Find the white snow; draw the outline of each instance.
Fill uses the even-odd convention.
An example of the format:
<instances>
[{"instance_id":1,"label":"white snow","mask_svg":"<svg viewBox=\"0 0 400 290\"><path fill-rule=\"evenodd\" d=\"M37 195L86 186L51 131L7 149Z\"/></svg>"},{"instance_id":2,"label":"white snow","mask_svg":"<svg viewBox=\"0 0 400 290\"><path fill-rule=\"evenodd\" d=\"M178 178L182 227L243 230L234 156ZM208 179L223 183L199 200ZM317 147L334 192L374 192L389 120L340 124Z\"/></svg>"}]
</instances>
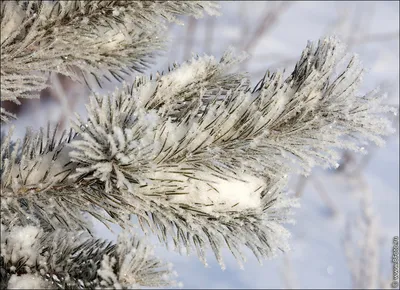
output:
<instances>
[{"instance_id":1,"label":"white snow","mask_svg":"<svg viewBox=\"0 0 400 290\"><path fill-rule=\"evenodd\" d=\"M13 182L13 190L18 191L20 187L25 185L29 187L29 186L40 187L40 184L44 184L46 182L51 182L55 183L62 180L68 173L67 169L71 169L72 165L65 166L70 160L68 153L72 150L68 147L64 147L58 155L55 161L52 160L55 152L53 151L47 153L43 155L40 155L35 158L31 160L22 160L20 166L14 166L12 170ZM46 171L50 171L48 172L45 179ZM61 172L65 172L61 174Z\"/></svg>"},{"instance_id":2,"label":"white snow","mask_svg":"<svg viewBox=\"0 0 400 290\"><path fill-rule=\"evenodd\" d=\"M2 251L4 246L6 251L5 254L6 261L11 260L12 263L16 263L20 258L27 258L26 265L33 265L36 261L38 253L36 247L33 246L38 243L36 239L40 232L41 231L38 227L30 226L23 227L15 226L10 233L7 233L7 245L2 244Z\"/></svg>"},{"instance_id":3,"label":"white snow","mask_svg":"<svg viewBox=\"0 0 400 290\"><path fill-rule=\"evenodd\" d=\"M107 31L100 31L99 34L100 35L103 37L108 39L108 43L104 44L101 45L101 48L106 49L111 51L116 50L117 50L121 43L125 41L126 37L124 33L122 31L110 30L110 29Z\"/></svg>"},{"instance_id":4,"label":"white snow","mask_svg":"<svg viewBox=\"0 0 400 290\"><path fill-rule=\"evenodd\" d=\"M211 213L223 212L229 210L241 211L247 209L256 209L260 207L261 201L261 193L266 183L262 179L243 173L240 174L234 178L227 178L227 180L214 176L208 172L196 172L195 179L188 178L176 173L155 172L152 178L158 179L163 179L180 180L185 182L184 186L189 194L175 195L171 195L171 201L178 203L182 203L190 205L199 204L204 211Z\"/></svg>"},{"instance_id":5,"label":"white snow","mask_svg":"<svg viewBox=\"0 0 400 290\"><path fill-rule=\"evenodd\" d=\"M147 103L148 102L150 98L152 98L154 93L157 86L157 83L155 82L147 82L147 83L141 86L140 89L138 96L138 103L139 105L143 105Z\"/></svg>"},{"instance_id":6,"label":"white snow","mask_svg":"<svg viewBox=\"0 0 400 290\"><path fill-rule=\"evenodd\" d=\"M104 280L107 281L112 281L113 283L114 289L122 289L121 285L118 283L118 279L115 273L112 269L116 262L116 259L113 257L110 258L108 255L104 255L102 260L100 269L97 272L100 277ZM105 286L108 285L102 281L101 283Z\"/></svg>"},{"instance_id":7,"label":"white snow","mask_svg":"<svg viewBox=\"0 0 400 290\"><path fill-rule=\"evenodd\" d=\"M24 274L20 276L15 275L11 275L7 288L8 289L48 289L49 287L49 283L44 280L39 276L38 276L31 274Z\"/></svg>"},{"instance_id":8,"label":"white snow","mask_svg":"<svg viewBox=\"0 0 400 290\"><path fill-rule=\"evenodd\" d=\"M199 81L205 78L208 72L207 68L217 62L213 56L205 56L198 59L194 59L194 57L190 63L184 63L178 68L166 75L161 78L161 84L155 98L161 98L165 95L170 95L175 96L181 90L191 83Z\"/></svg>"}]
</instances>

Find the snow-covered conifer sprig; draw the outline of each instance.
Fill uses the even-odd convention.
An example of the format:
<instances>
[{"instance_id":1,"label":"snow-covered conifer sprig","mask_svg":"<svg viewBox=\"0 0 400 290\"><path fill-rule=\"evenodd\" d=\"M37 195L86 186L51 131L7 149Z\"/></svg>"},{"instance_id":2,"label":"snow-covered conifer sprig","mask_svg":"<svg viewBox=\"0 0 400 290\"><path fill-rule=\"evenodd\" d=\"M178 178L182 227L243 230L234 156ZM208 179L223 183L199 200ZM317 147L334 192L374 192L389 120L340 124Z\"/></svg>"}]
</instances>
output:
<instances>
[{"instance_id":1,"label":"snow-covered conifer sprig","mask_svg":"<svg viewBox=\"0 0 400 290\"><path fill-rule=\"evenodd\" d=\"M29 130L21 149L16 143L10 151L10 136L2 139L3 164L4 181L14 180L14 184L7 182L2 183L2 218L11 226L38 224L33 221L38 218L40 226L52 231L59 227L73 230L88 227L80 212L88 212L103 222L109 221L123 225L121 217L127 214L136 214L144 228L148 227L159 235L160 240L167 242L171 236L177 248L186 247L189 253L194 248L205 263L205 250L210 243L222 265L220 250L227 244L238 259L243 260L240 247L246 243L260 259L275 254L278 248L285 249L285 241L289 233L279 224L285 221L287 215L286 210L292 207L289 203L280 208L276 206L286 199L281 195L282 181L279 186L268 188L275 183L271 181L268 186L264 185L264 181L247 175L227 180L216 178L207 171L202 172L215 179L209 184L197 183L193 172L198 171L194 166L191 173L183 168L175 167L175 171L183 169L180 175L173 172L174 167L168 168L159 167L155 174L144 170L147 165L143 162L144 182L153 179L154 183L142 188L143 182L136 186L131 174L127 176L127 181L133 183L130 193L124 189L128 183L122 183L120 189L111 181L111 193L94 172L69 171L71 179L58 179L58 168L64 173L62 155L69 151L66 146L75 136L75 146L82 144L96 119L92 119L78 136L71 132L66 138L55 139L56 130L49 130L45 133L31 134ZM127 127L135 123L135 119L126 112L135 107L129 98L121 98L117 95L107 101L115 101L125 108L115 111L121 113L113 115L112 119ZM171 180L165 180L169 175L175 178L188 179L181 174L192 176L184 187L177 188ZM177 190L191 195L191 199L197 204L191 205L177 196ZM84 169L84 163L74 159L68 166L77 169ZM149 118L141 120L142 129L149 128ZM113 128L105 118L100 123L108 130ZM109 214L108 219L100 212L96 212L94 207L105 210ZM41 162L55 155L54 164ZM100 143L103 136L99 132L94 134ZM110 156L98 154L98 158L108 160ZM203 188L210 192L201 195ZM33 191L21 190L29 186ZM153 132L149 130L150 137L154 137ZM44 180L47 171L51 172ZM40 187L41 182L48 186ZM219 198L216 189L222 194ZM47 170L51 165L54 170ZM143 113L146 118L150 114ZM112 173L108 177L115 178ZM230 192L234 187L236 192ZM261 201L259 196L265 196ZM92 98L92 105L96 104ZM267 240L269 247L265 246ZM30 178L25 178L30 173ZM248 183L250 188L246 189Z\"/></svg>"},{"instance_id":2,"label":"snow-covered conifer sprig","mask_svg":"<svg viewBox=\"0 0 400 290\"><path fill-rule=\"evenodd\" d=\"M1 206L2 222L10 226L38 225L47 230L53 230L60 228L71 230L82 229L91 230L86 220L81 214L85 211L98 218L99 214L93 197L95 193L93 186L88 188L88 183L82 179L72 180L68 177L75 172L76 165L70 159L68 153L72 150L67 146L73 138L78 138L73 130L61 132L56 127L52 129L48 126L47 130L42 129L38 132L34 132L28 128L23 141L12 141L12 128L8 135L1 135L1 162L0 167L1 181Z\"/></svg>"},{"instance_id":3,"label":"snow-covered conifer sprig","mask_svg":"<svg viewBox=\"0 0 400 290\"><path fill-rule=\"evenodd\" d=\"M282 194L287 176L291 171L290 160L300 166L300 173L307 174L314 165L335 166L338 157L334 149L343 148L361 151L360 141L371 140L381 144L382 136L391 132L390 123L380 115L391 109L382 105L379 93L373 92L365 96L357 96L356 91L361 79L361 69L356 59L352 58L343 72L334 77L333 73L343 55L336 38L326 38L316 46L309 44L291 75L285 79L282 73L267 73L263 80L251 92L246 78L239 82L236 74L232 76L232 84L228 90L230 77L224 79L224 68L218 69L218 63L207 58L194 60L172 70L173 79L167 74L154 80L138 79L132 85L116 91L112 96L91 96L87 107L89 120L78 119L73 123L78 136L71 144L73 149L69 156L75 167L69 176L71 182L78 180L85 183L86 189L76 192L74 206L88 212L84 207L94 204L108 212L111 221L120 222L125 214L136 214L143 228L150 227L165 243L171 236L177 248L184 246L189 252L193 247L204 262L205 248L210 246L222 264L220 250L227 245L239 260L243 259L240 248L244 245L251 249L259 259L274 255L278 249L285 249L288 233L283 227L293 203ZM189 96L177 107L174 101L185 95ZM71 203L71 199L63 198L64 207ZM201 93L194 95L190 93L195 87ZM223 66L230 62L227 58L219 63ZM216 85L221 76L225 84ZM202 98L206 93L208 98L205 103Z\"/></svg>"},{"instance_id":4,"label":"snow-covered conifer sprig","mask_svg":"<svg viewBox=\"0 0 400 290\"><path fill-rule=\"evenodd\" d=\"M155 81L143 83L136 90L130 89L119 92L114 96L103 99L99 96L91 98L91 105L88 109L90 123L80 120L74 127L85 139L75 142L73 156L81 164L89 163L92 171L103 175L116 170L121 178L123 173L135 172L135 179L139 178L141 172L158 172L156 167L179 163L196 164L196 170L201 170L201 166L206 164L216 172L235 173L238 166L245 164L244 169L261 167L267 170L267 177L274 173L278 176L288 173L289 167L282 166L282 157L297 161L305 174L315 165L334 166L338 158L334 148L343 148L361 151L358 140L368 139L382 145L382 136L391 133L390 123L379 114L391 110L380 104L381 100L376 92L357 97L356 92L361 76L361 70L356 60L352 59L343 73L332 81L333 70L341 58L340 47L336 39L330 38L320 42L316 48L309 44L291 76L285 80L281 74L267 74L260 87L251 93L239 85L224 96L223 102L210 102L205 107L200 103L197 108L180 106L180 119L171 122L169 116L176 111L173 101L186 92L180 79L166 76ZM191 91L191 85L196 84L205 91L212 85L212 78L201 84L197 73L207 67L207 62L197 61L176 69L170 75L185 75L184 85ZM169 99L162 111L149 111L149 103L154 98ZM163 89L167 78L169 88ZM213 100L221 98L217 92Z\"/></svg>"},{"instance_id":5,"label":"snow-covered conifer sprig","mask_svg":"<svg viewBox=\"0 0 400 290\"><path fill-rule=\"evenodd\" d=\"M217 14L217 6L214 2L200 1L60 1L2 1L0 13L1 29L1 100L19 103L18 98L35 98L43 88L47 87L46 81L49 73L57 72L69 76L77 81L90 83L93 78L101 87L101 80L113 78L121 80L132 71L141 71L146 67L154 53L162 49L166 40L164 20L178 22L177 15L187 15L201 17L204 11L209 14ZM1 122L7 121L10 116L2 107Z\"/></svg>"},{"instance_id":6,"label":"snow-covered conifer sprig","mask_svg":"<svg viewBox=\"0 0 400 290\"><path fill-rule=\"evenodd\" d=\"M78 164L76 171L71 177L75 179L83 177L90 182L97 180L104 182L103 205L107 209L108 195L113 193L113 198L131 206L125 208L126 212L136 214L144 228L148 227L159 235L159 239L166 243L171 236L177 248L185 247L189 253L194 246L199 256L205 262L205 248L210 245L222 265L220 250L227 244L238 260L242 259L240 247L246 244L260 258L273 256L279 247L286 249L285 240L288 234L281 224L285 222L288 214L286 210L292 206L290 201L278 211L276 207L285 198L280 194L284 183L278 183L267 175L264 179L253 177L245 173L222 172L228 166L216 159L214 165L210 155L201 162L195 157L189 157L190 149L180 155L181 145L172 133L182 129L171 122L166 122L153 110L147 111L140 107L130 88L126 91L117 92L111 97L92 96L88 108L89 120L75 122L74 126L81 139L70 143L75 150L70 154L73 161ZM192 140L197 131L192 131L187 137ZM170 156L164 152L171 152Z\"/></svg>"},{"instance_id":7,"label":"snow-covered conifer sprig","mask_svg":"<svg viewBox=\"0 0 400 290\"><path fill-rule=\"evenodd\" d=\"M385 113L392 112L394 108L384 105L382 94L375 90L363 96L358 95L358 89L361 82L363 73L358 57L354 55L347 63L344 53L344 46L332 37L321 40L317 46L309 42L300 59L290 77L285 80L282 73L267 74L254 92L259 92L260 99L259 107L266 120L265 127L270 133L270 138L264 138L265 143L259 145L278 149L288 157L295 159L302 168L301 172L307 174L313 166L318 165L325 167L336 167L338 158L335 148L342 148L364 153L364 148L359 146L369 140L380 146L384 144L383 136L387 136L393 132L392 124L384 117ZM340 71L335 70L342 65L346 65L344 69Z\"/></svg>"},{"instance_id":8,"label":"snow-covered conifer sprig","mask_svg":"<svg viewBox=\"0 0 400 290\"><path fill-rule=\"evenodd\" d=\"M125 233L120 235L116 244L91 237L81 232L68 232L57 230L50 232L46 232L39 228L32 226L8 228L2 225L1 238L1 257L0 268L2 288L12 289L28 276L37 278L40 282L41 289L130 289L145 286L151 287L170 286L176 285L169 265L154 257L152 249L145 242Z\"/></svg>"},{"instance_id":9,"label":"snow-covered conifer sprig","mask_svg":"<svg viewBox=\"0 0 400 290\"><path fill-rule=\"evenodd\" d=\"M88 109L89 121L80 121L74 126L83 139L71 144L76 149L70 154L74 161L85 166L77 169L77 174L88 174L101 177L109 189L116 188L134 196L134 203L156 204L165 208L155 211L145 205L137 206L143 209L148 208L153 216L151 223L160 223L159 212L166 212L168 207L177 209L164 220L178 220L173 216L185 215L185 221L190 220L198 229L204 222L196 219L202 216L214 218L221 224L227 213L238 212L238 220L243 220L247 210L255 210L248 201L243 201L237 208L226 206L231 197L224 196L225 206L221 206L220 199L224 195L219 189L224 180L240 180L249 184L260 182L260 192L256 195L261 201L270 199L267 188L274 186L274 179L290 174L290 166L283 159L287 158L301 166L300 173L307 174L315 165L334 166L338 159L335 147L363 151L359 146L359 140L372 140L379 144L382 140L380 136L391 133L390 123L379 115L389 109L380 104L379 94L374 93L357 97L356 92L361 79L361 69L354 57L337 79L333 77L334 70L343 57L342 49L335 38L325 38L315 47L310 42L293 72L286 80L281 73L268 74L252 93L238 85L226 92L222 102L211 101L204 107L200 102L196 108L180 106L180 119L172 120L169 116L175 112L174 101L191 89L191 84L196 84L205 91L212 85L212 79L199 83L199 77L208 65L207 61L197 60L175 69L170 76L166 75L155 80L151 90L151 82L145 82L135 90L117 92L113 97L92 97ZM222 245L216 237L217 228L214 233L206 235L217 256ZM146 110L153 99L160 100L167 100L160 111ZM201 237L207 231L203 228L193 236ZM156 229L166 232L168 227L164 225ZM216 90L213 100L222 99ZM250 181L245 179L245 174L255 178Z\"/></svg>"}]
</instances>

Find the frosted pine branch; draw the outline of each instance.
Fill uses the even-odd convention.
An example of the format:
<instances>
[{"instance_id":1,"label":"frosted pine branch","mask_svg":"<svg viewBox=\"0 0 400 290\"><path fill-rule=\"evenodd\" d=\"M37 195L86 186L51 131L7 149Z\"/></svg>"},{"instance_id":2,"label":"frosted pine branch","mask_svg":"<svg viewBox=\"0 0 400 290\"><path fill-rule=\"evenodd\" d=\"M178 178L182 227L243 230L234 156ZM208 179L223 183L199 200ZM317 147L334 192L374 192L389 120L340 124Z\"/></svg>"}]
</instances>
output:
<instances>
[{"instance_id":1,"label":"frosted pine branch","mask_svg":"<svg viewBox=\"0 0 400 290\"><path fill-rule=\"evenodd\" d=\"M152 82L145 78L138 77L132 87L133 90L136 86L141 91L138 102L144 105L146 109L157 109L159 113L163 116L168 113L171 118L176 119L182 118L188 110L195 109L198 105L205 106L213 100L217 93L219 96L218 100L223 99L229 90L234 90L238 89L245 90L249 89L250 83L245 73L232 73L231 69L248 57L244 54L240 56L235 56L232 49L228 49L218 62L213 56L193 57L191 61L186 62L181 65L174 64L173 69L169 68L169 74L156 77L157 82Z\"/></svg>"},{"instance_id":2,"label":"frosted pine branch","mask_svg":"<svg viewBox=\"0 0 400 290\"><path fill-rule=\"evenodd\" d=\"M191 243L195 244L200 257L204 258L205 246L209 238L215 245L217 254L226 239L235 255L240 259L240 252L236 249L238 241L247 242L244 237L254 236L249 242L256 254L261 251L260 258L269 253L269 249L262 249L262 238L267 241L266 233L277 231L275 239L267 242L275 248L279 247L279 230L284 238L288 233L278 224L290 203L284 201L279 186L274 185L262 203L259 197L262 188L254 188L245 192L241 192L252 179L240 181L231 180L234 184L224 182L217 186L225 195L212 209L221 210L221 217L215 218L219 213L208 210L209 202L207 195L199 196L200 188L193 192L193 199L205 203L192 206L178 198L167 201L175 195L171 190L176 190L173 184L169 185L162 175L175 174L169 171L161 172L161 179L157 181L162 188L155 188L157 184L149 185L135 195L122 189L112 189L104 187L101 179L91 178L94 174L79 176L73 176L68 168L77 166L62 162L62 157L54 161L60 165L64 165L66 170L45 161L59 152L57 156L62 156L67 147L52 147L48 144L60 143L52 140L53 133L34 137L27 137L22 149L15 144L11 153L4 150L2 173L10 172L2 176L2 219L13 226L34 224L53 230L62 227L72 231L80 227L90 230L79 211L87 212L104 222L114 222L126 226L125 214L135 213L142 225L158 233L161 240L167 242L168 235L172 236L177 247L186 246L190 251ZM206 232L200 228L193 233L193 238L182 236L182 232L192 232L193 225L187 221L191 220L196 224L208 223ZM264 207L271 220L264 226L262 219L260 205ZM253 205L246 211L247 195L240 197L244 194L253 195ZM29 157L22 161L13 158L19 150ZM223 199L229 196L229 188L242 186L236 189L236 196L231 196L229 201ZM189 185L182 189L186 194L197 185ZM37 151L35 155L26 149L42 147L42 151ZM6 138L4 138L3 148L10 148ZM72 182L66 179L64 174L74 177ZM215 192L210 192L209 197L215 200ZM158 231L159 228L169 229L164 233ZM104 209L108 216L103 215L99 209ZM10 185L9 180L14 180L14 185ZM25 171L15 170L22 167ZM206 185L209 190L214 186ZM64 142L70 142L67 136ZM162 205L165 200L168 206ZM198 182L197 186L205 186ZM264 182L256 179L259 184Z\"/></svg>"},{"instance_id":3,"label":"frosted pine branch","mask_svg":"<svg viewBox=\"0 0 400 290\"><path fill-rule=\"evenodd\" d=\"M172 276L171 268L166 264L153 257L152 249L146 245L145 241L132 238L125 234L120 235L117 244L92 238L81 232L66 232L58 230L51 232L46 232L39 228L32 226L7 228L2 225L1 242L2 255L0 259L1 288L12 289L16 288L67 289L130 289L145 286L151 287L170 286L176 285L175 281L171 280Z\"/></svg>"},{"instance_id":4,"label":"frosted pine branch","mask_svg":"<svg viewBox=\"0 0 400 290\"><path fill-rule=\"evenodd\" d=\"M164 20L178 22L177 15L190 15L197 18L202 16L204 11L210 14L216 14L217 4L205 1L17 1L2 1L0 15L1 27L1 101L12 101L18 104L18 98L36 98L38 93L47 86L46 82L49 73L62 73L77 81L89 83L95 81L101 86L102 79L120 79L134 71L141 71L146 68L154 53L164 48L166 27ZM10 116L2 108L1 121L7 121Z\"/></svg>"},{"instance_id":5,"label":"frosted pine branch","mask_svg":"<svg viewBox=\"0 0 400 290\"><path fill-rule=\"evenodd\" d=\"M85 229L90 232L90 227L81 212L86 211L98 219L109 220L99 214L96 193L102 189L96 188L93 184L89 187L89 183L81 179L75 180L68 179L70 175L76 168L76 164L72 162L68 154L71 150L68 145L73 138L78 138L72 130L68 132L64 131L57 139L58 132L57 127L53 129L48 128L35 133L28 129L23 141L11 142L11 134L2 137L1 156L1 177L2 183L1 192L2 204L1 202L2 221L11 226L39 225L43 228L51 230L62 228L69 230Z\"/></svg>"},{"instance_id":6,"label":"frosted pine branch","mask_svg":"<svg viewBox=\"0 0 400 290\"><path fill-rule=\"evenodd\" d=\"M31 205L51 203L55 213L77 224L83 223L81 216L70 212L70 208L88 213L105 222L110 221L127 227L126 215L135 214L144 230L148 228L157 234L161 241L168 243L171 237L177 248L186 248L187 252L194 250L205 263L205 250L210 246L222 266L221 248L228 246L239 262L245 260L240 249L245 246L252 250L260 261L288 248L287 241L289 234L284 227L289 218L290 210L296 203L284 194L287 177L293 170L293 163L298 165L298 173L308 174L314 166L335 167L339 158L335 150L344 148L361 152L363 142L371 141L383 145L382 136L392 133L391 124L381 115L392 109L383 105L381 96L376 90L362 97L356 94L362 78L362 70L355 56L345 63L342 47L334 38L327 38L315 45L311 43L307 46L293 72L287 78L281 73L268 73L252 91L249 86L249 81L244 75L228 73L229 63L237 61L228 53L219 63L207 56L195 59L154 80L141 77L110 96L93 95L87 108L89 120L78 118L74 122L75 135L55 142L51 135L29 135L20 152L18 147L9 152L9 141L2 144L2 197L8 197L5 207L11 208L8 213L18 215L21 198ZM344 62L345 68L335 76L335 70ZM43 214L39 216L50 224L52 219Z\"/></svg>"}]
</instances>

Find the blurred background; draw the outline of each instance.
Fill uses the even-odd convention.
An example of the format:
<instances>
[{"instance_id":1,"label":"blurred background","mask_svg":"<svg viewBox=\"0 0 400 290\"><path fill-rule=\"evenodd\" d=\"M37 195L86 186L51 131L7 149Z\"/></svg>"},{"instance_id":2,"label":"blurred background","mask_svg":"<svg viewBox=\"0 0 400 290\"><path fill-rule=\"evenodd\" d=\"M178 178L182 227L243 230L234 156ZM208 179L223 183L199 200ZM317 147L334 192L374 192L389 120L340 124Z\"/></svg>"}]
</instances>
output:
<instances>
[{"instance_id":1,"label":"blurred background","mask_svg":"<svg viewBox=\"0 0 400 290\"><path fill-rule=\"evenodd\" d=\"M243 271L227 251L225 255L226 270L222 271L210 252L208 256L209 267L205 268L195 256L181 256L160 246L156 248L157 255L174 264L184 288L390 288L392 280L392 238L399 235L399 114L387 116L393 121L397 132L388 138L384 148L366 147L367 155L358 155L344 150L339 168L334 171L324 171L317 169L307 178L293 176L288 189L291 194L300 198L301 207L295 213L296 224L288 226L292 234L291 245L292 250L260 265L250 252L246 252L248 260ZM168 51L155 60L155 65L149 72L167 70L169 64L191 58L192 53L213 55L218 59L228 47L233 46L238 52L245 51L251 56L239 69L249 71L254 86L267 70L285 69L290 72L308 41L316 41L325 35L337 35L347 46L348 52L358 54L367 70L361 90L361 94L378 87L387 94L386 103L399 106L399 1L335 2L224 1L220 2L222 16L199 19L183 18L184 26L170 25L169 30L171 39ZM60 76L58 85L68 96L67 102L50 91L43 92L41 100L29 100L13 110L20 116L17 126L22 137L24 127L44 125L49 120L64 124L72 112L83 113L88 91ZM115 240L114 235L100 225L96 225L98 235ZM157 245L157 239L150 239Z\"/></svg>"}]
</instances>

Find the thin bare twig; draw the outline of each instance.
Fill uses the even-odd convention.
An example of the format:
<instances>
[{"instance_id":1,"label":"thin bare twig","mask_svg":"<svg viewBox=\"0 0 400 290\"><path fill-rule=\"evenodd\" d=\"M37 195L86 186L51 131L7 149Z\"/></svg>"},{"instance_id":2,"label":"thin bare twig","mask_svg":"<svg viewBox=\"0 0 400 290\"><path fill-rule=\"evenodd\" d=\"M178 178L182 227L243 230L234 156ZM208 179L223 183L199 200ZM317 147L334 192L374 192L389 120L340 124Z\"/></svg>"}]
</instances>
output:
<instances>
[{"instance_id":1,"label":"thin bare twig","mask_svg":"<svg viewBox=\"0 0 400 290\"><path fill-rule=\"evenodd\" d=\"M185 39L186 39L184 46L184 59L189 59L191 55L193 47L193 43L195 31L197 26L197 21L193 18L189 18L188 20L188 24L187 26Z\"/></svg>"},{"instance_id":2,"label":"thin bare twig","mask_svg":"<svg viewBox=\"0 0 400 290\"><path fill-rule=\"evenodd\" d=\"M212 47L214 40L213 38L214 34L216 19L215 17L209 17L206 22L205 36L204 41L204 51L207 53L212 54Z\"/></svg>"}]
</instances>

